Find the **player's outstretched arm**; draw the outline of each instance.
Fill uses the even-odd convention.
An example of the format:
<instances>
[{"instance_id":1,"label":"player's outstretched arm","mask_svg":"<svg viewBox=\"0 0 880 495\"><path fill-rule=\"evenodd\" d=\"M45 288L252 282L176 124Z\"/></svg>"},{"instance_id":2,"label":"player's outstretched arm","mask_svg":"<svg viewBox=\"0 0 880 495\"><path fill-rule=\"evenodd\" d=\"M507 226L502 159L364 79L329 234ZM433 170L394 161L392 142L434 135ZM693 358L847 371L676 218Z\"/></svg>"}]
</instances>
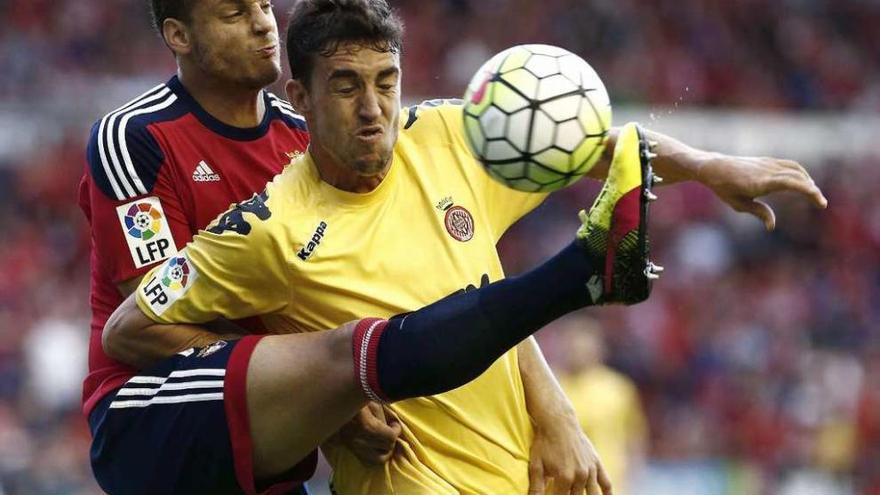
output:
<instances>
[{"instance_id":1,"label":"player's outstretched arm","mask_svg":"<svg viewBox=\"0 0 880 495\"><path fill-rule=\"evenodd\" d=\"M219 340L237 338L241 335L226 334L222 335L195 325L183 324L158 324L146 316L138 307L132 293L111 316L105 326L102 336L102 345L105 353L110 357L137 369L145 369L161 360L188 348L203 347Z\"/></svg>"},{"instance_id":2,"label":"player's outstretched arm","mask_svg":"<svg viewBox=\"0 0 880 495\"><path fill-rule=\"evenodd\" d=\"M694 180L708 187L723 201L737 211L752 214L762 221L767 231L775 229L775 214L768 204L758 198L779 191L788 191L800 194L820 209L827 207L827 200L808 173L799 163L791 160L769 157L753 157L735 156L696 149L676 139L658 132L647 131L647 138L657 144L651 150L658 155L653 162L655 173L663 178L665 184ZM600 161L590 172L589 176L596 179L605 179L619 130L615 128L610 131L604 155Z\"/></svg>"},{"instance_id":3,"label":"player's outstretched arm","mask_svg":"<svg viewBox=\"0 0 880 495\"><path fill-rule=\"evenodd\" d=\"M239 332L230 326L220 329L206 324L222 319L228 321L274 312L288 303L289 297L286 258L268 225L272 218L268 189L248 201L236 204L207 229L198 233L185 248L146 274L133 294L110 316L102 335L102 344L106 353L113 358L141 369L188 348L203 346L224 338L235 338Z\"/></svg>"},{"instance_id":4,"label":"player's outstretched arm","mask_svg":"<svg viewBox=\"0 0 880 495\"><path fill-rule=\"evenodd\" d=\"M610 493L611 486L597 452L583 431L571 403L559 385L534 338L530 337L517 346L520 373L522 378L527 410L533 424L534 434L529 461L529 494L543 494L548 481L552 479L553 493L571 493L582 494L593 476L605 493Z\"/></svg>"}]
</instances>

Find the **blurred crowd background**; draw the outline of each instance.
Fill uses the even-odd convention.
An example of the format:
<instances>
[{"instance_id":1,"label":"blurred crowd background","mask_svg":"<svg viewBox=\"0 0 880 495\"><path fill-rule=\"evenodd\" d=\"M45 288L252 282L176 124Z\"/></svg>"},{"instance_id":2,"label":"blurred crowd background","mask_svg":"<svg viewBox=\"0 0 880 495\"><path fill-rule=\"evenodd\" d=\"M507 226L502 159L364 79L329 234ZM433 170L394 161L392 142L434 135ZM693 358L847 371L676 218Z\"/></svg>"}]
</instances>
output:
<instances>
[{"instance_id":1,"label":"blurred crowd background","mask_svg":"<svg viewBox=\"0 0 880 495\"><path fill-rule=\"evenodd\" d=\"M588 430L622 479L620 493L683 494L880 494L880 234L880 152L866 151L862 157L828 157L805 163L827 195L830 209L820 212L791 196L776 197L778 231L766 234L757 220L733 213L706 190L691 184L662 189L651 221L655 257L668 271L648 302L631 309L588 310L548 327L539 336L545 352L580 408ZM98 494L87 464L88 432L78 409L88 333L88 234L74 195L84 164L84 146L92 121L171 75L174 61L150 26L146 0L0 0L0 223L0 467L0 495ZM880 6L876 0L411 0L393 1L408 26L403 59L405 100L459 95L475 69L495 52L518 42L544 42L561 45L585 56L603 77L615 105L697 109L752 109L798 115L822 111L835 115L880 113ZM509 274L523 270L568 241L577 223L573 212L589 204L598 186L586 182L559 193L508 233L500 248ZM293 0L275 1L281 25ZM327 483L319 478L311 484L320 491Z\"/></svg>"}]
</instances>

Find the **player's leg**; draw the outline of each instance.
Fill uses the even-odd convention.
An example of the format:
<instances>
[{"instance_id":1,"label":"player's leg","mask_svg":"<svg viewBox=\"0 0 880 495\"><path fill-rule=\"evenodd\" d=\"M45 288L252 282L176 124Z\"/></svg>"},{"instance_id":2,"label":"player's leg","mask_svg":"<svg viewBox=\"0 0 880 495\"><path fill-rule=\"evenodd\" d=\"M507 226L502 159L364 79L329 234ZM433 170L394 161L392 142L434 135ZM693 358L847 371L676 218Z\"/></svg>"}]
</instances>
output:
<instances>
[{"instance_id":1,"label":"player's leg","mask_svg":"<svg viewBox=\"0 0 880 495\"><path fill-rule=\"evenodd\" d=\"M407 315L389 320L369 319L331 331L306 334L264 337L254 350L247 373L247 401L254 447L254 470L258 478L279 474L290 468L290 462L303 457L347 422L370 398L386 402L439 393L458 387L477 377L505 352L555 318L593 303L586 283L598 264L590 258L582 247L572 244L541 266L519 277L502 280L477 290L458 293Z\"/></svg>"},{"instance_id":2,"label":"player's leg","mask_svg":"<svg viewBox=\"0 0 880 495\"><path fill-rule=\"evenodd\" d=\"M128 380L123 386L100 401L89 415L89 423L93 438L91 449L92 468L96 479L104 491L111 495L192 495L196 494L231 495L255 492L245 489L239 482L238 458L250 458L233 447L226 396L234 389L229 382L235 360L250 354L241 346L250 342L244 339L236 341L220 341L204 348L187 350L160 362ZM290 494L292 483L280 487ZM305 479L312 473L307 468L300 478ZM247 446L238 441L237 447Z\"/></svg>"},{"instance_id":3,"label":"player's leg","mask_svg":"<svg viewBox=\"0 0 880 495\"><path fill-rule=\"evenodd\" d=\"M253 454L250 463L254 479L264 480L282 476L352 418L368 400L356 383L352 352L352 338L354 322L330 331L302 334L265 336L254 347L246 373L232 379L246 382L246 395L228 395L229 406L233 408L247 408L248 424L230 424L234 444L238 442L252 445ZM239 429L248 436L235 437Z\"/></svg>"},{"instance_id":4,"label":"player's leg","mask_svg":"<svg viewBox=\"0 0 880 495\"><path fill-rule=\"evenodd\" d=\"M500 355L549 322L567 313L590 304L613 302L631 304L648 298L652 281L662 269L648 261L647 222L648 204L655 198L650 190L653 181L648 143L633 123L621 130L606 183L579 231L576 241L541 266L523 275L496 282L479 290L453 296L405 317L356 329L355 355L362 385L373 399L388 401L438 393L456 387L478 376Z\"/></svg>"}]
</instances>

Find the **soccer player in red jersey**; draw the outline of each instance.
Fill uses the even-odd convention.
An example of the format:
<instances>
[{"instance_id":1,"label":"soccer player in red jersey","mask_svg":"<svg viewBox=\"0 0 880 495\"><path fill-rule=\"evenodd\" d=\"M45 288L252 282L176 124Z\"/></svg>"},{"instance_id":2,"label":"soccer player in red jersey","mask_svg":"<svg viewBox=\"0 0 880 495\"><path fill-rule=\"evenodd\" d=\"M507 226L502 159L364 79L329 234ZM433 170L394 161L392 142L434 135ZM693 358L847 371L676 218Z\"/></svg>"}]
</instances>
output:
<instances>
[{"instance_id":1,"label":"soccer player in red jersey","mask_svg":"<svg viewBox=\"0 0 880 495\"><path fill-rule=\"evenodd\" d=\"M289 163L293 155L305 150L309 139L304 120L293 112L289 104L262 89L281 75L278 29L269 2L247 2L247 9L235 2L153 1L155 22L178 61L179 74L98 120L92 129L87 151L88 168L80 184L79 202L91 225L92 249L90 372L84 384L84 411L87 416L96 402L131 376L134 370L106 357L101 349L101 332L110 314L136 286L142 275L152 266L174 254L230 204L249 197Z\"/></svg>"},{"instance_id":2,"label":"soccer player in red jersey","mask_svg":"<svg viewBox=\"0 0 880 495\"><path fill-rule=\"evenodd\" d=\"M152 266L176 253L202 228L233 203L251 196L308 146L308 134L304 121L286 102L263 89L281 76L279 34L270 1L236 1L152 0L153 23L178 62L178 74L104 116L92 128L87 150L88 166L79 187L79 203L91 226L91 303L92 313L88 375L83 384L83 411L87 418L98 402L133 376L136 370L108 357L101 348L101 332L108 318ZM246 322L239 323L252 330L258 330Z\"/></svg>"}]
</instances>

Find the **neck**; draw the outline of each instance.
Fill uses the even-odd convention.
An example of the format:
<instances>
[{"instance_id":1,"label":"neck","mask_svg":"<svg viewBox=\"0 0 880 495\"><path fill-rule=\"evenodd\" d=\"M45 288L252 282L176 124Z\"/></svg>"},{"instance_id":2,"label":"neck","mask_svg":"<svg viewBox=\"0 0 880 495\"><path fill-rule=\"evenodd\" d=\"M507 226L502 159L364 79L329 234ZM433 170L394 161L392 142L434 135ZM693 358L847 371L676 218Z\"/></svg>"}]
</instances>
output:
<instances>
[{"instance_id":1,"label":"neck","mask_svg":"<svg viewBox=\"0 0 880 495\"><path fill-rule=\"evenodd\" d=\"M337 160L320 145L315 145L314 140L308 148L320 176L321 180L338 189L349 192L358 193L368 193L376 189L381 183L389 171L391 164L391 159L379 173L371 175L363 175L337 162Z\"/></svg>"},{"instance_id":2,"label":"neck","mask_svg":"<svg viewBox=\"0 0 880 495\"><path fill-rule=\"evenodd\" d=\"M225 81L220 81L194 71L185 71L178 69L178 77L184 87L205 111L218 120L228 125L241 128L249 128L258 126L262 121L266 110L260 89L243 88L234 86Z\"/></svg>"}]
</instances>

